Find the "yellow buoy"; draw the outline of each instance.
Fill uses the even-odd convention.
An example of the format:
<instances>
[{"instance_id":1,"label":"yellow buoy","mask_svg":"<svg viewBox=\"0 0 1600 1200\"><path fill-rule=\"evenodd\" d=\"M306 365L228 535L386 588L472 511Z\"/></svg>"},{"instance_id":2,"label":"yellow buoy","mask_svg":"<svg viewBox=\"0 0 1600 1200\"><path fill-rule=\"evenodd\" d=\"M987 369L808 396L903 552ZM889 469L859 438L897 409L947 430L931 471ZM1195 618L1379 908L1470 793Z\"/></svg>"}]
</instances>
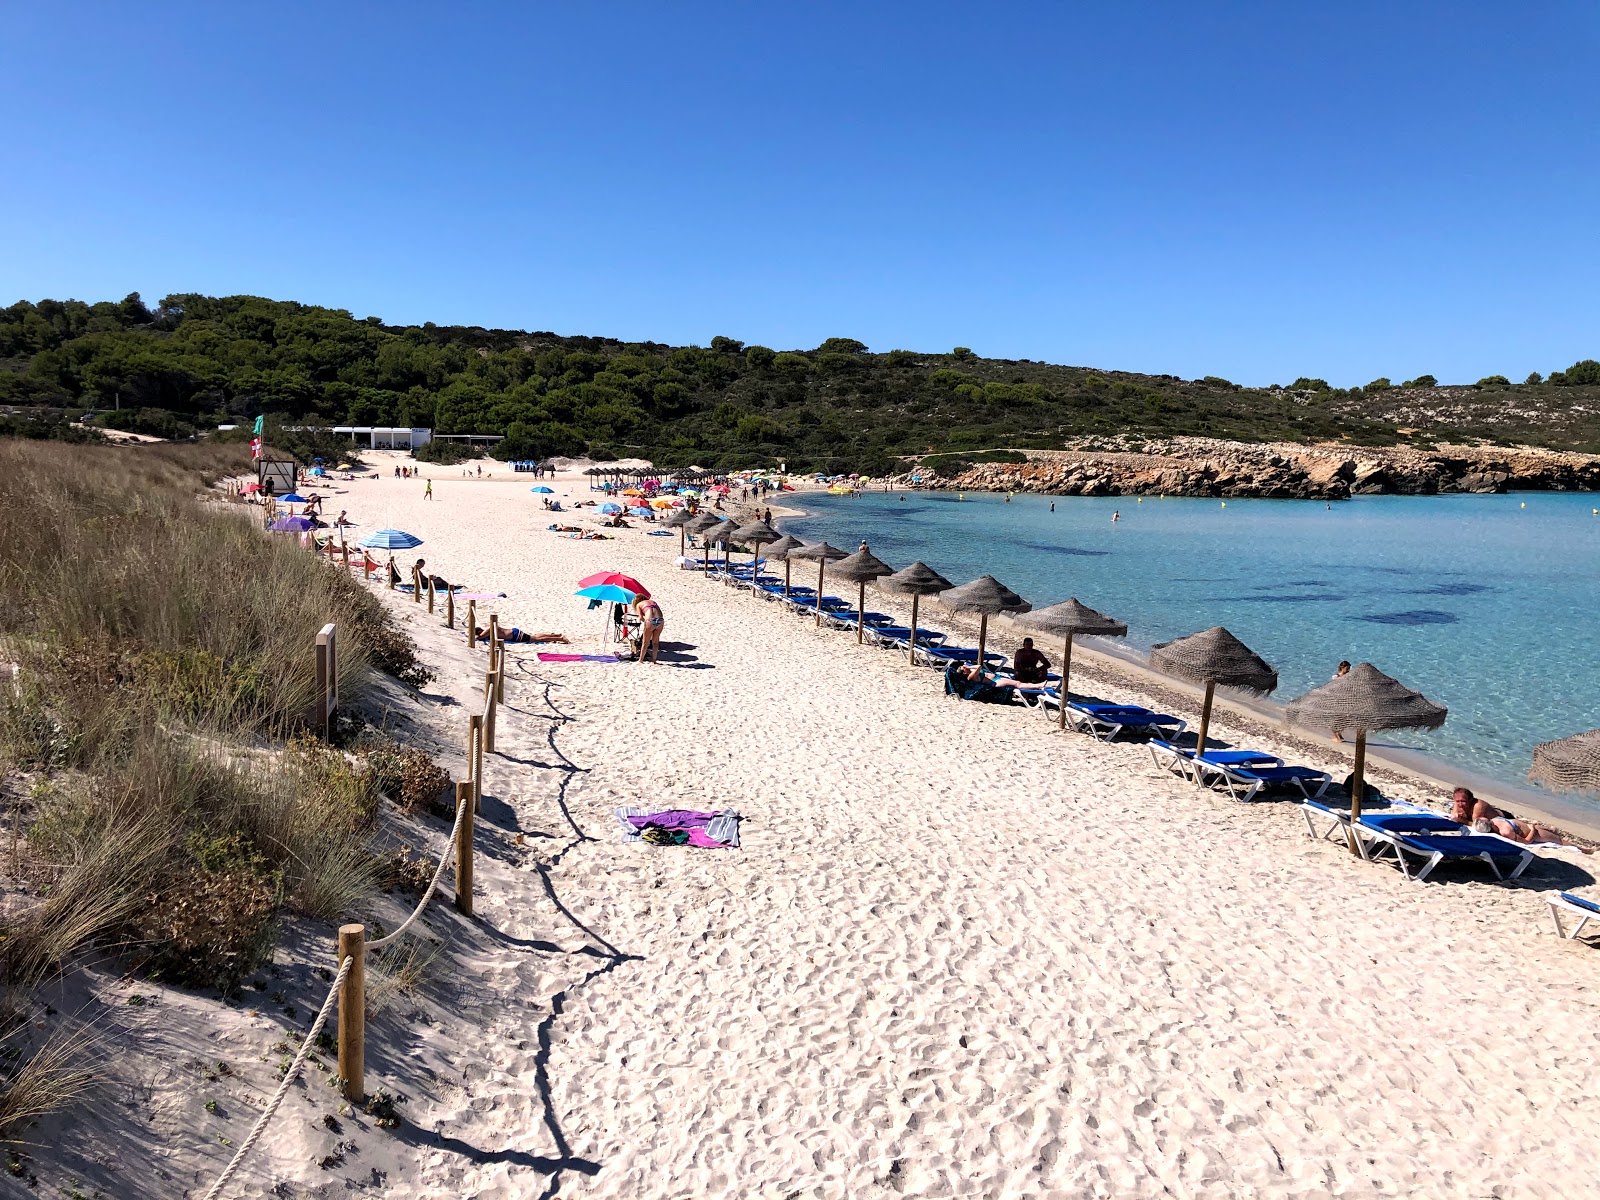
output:
<instances>
[{"instance_id":1,"label":"yellow buoy","mask_svg":"<svg viewBox=\"0 0 1600 1200\"><path fill-rule=\"evenodd\" d=\"M1222 501L1221 503L1221 507L1226 507L1226 501Z\"/></svg>"},{"instance_id":2,"label":"yellow buoy","mask_svg":"<svg viewBox=\"0 0 1600 1200\"><path fill-rule=\"evenodd\" d=\"M1526 504L1527 503L1523 502L1520 504L1520 508L1524 509L1526 508Z\"/></svg>"}]
</instances>

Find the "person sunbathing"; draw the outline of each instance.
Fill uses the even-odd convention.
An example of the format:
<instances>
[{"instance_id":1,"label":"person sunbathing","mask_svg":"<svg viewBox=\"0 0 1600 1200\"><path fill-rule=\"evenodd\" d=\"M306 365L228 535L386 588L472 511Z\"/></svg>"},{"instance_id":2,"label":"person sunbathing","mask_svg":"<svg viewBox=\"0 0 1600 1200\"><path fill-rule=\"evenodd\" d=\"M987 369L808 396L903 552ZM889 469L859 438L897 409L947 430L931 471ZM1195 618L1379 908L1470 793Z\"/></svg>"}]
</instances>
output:
<instances>
[{"instance_id":1,"label":"person sunbathing","mask_svg":"<svg viewBox=\"0 0 1600 1200\"><path fill-rule=\"evenodd\" d=\"M576 533L581 532L581 527L556 524L551 524L546 528L550 531L554 531L564 533Z\"/></svg>"},{"instance_id":2,"label":"person sunbathing","mask_svg":"<svg viewBox=\"0 0 1600 1200\"><path fill-rule=\"evenodd\" d=\"M982 683L1001 688L1011 688L1024 691L1039 691L1049 686L1044 680L1028 680L1017 678L1000 676L985 670L976 663L969 664L956 664L955 670L966 680L973 683Z\"/></svg>"},{"instance_id":3,"label":"person sunbathing","mask_svg":"<svg viewBox=\"0 0 1600 1200\"><path fill-rule=\"evenodd\" d=\"M1452 797L1452 818L1461 824L1470 825L1476 832L1496 834L1509 840L1526 845L1546 843L1577 848L1586 855L1594 853L1592 849L1573 841L1559 831L1534 821L1516 818L1509 813L1475 796L1471 790L1463 787L1455 790Z\"/></svg>"}]
</instances>

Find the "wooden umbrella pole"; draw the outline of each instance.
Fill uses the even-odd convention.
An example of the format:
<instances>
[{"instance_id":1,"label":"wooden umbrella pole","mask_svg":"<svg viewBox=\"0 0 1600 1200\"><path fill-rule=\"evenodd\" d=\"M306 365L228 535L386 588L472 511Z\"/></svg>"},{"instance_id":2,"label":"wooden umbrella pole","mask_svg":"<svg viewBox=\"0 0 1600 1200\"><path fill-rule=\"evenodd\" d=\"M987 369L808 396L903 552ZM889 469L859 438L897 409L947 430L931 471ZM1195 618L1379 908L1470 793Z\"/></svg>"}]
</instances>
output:
<instances>
[{"instance_id":1,"label":"wooden umbrella pole","mask_svg":"<svg viewBox=\"0 0 1600 1200\"><path fill-rule=\"evenodd\" d=\"M826 557L819 557L819 579L815 596L816 614L815 627L820 628L822 611L821 606L824 584Z\"/></svg>"},{"instance_id":2,"label":"wooden umbrella pole","mask_svg":"<svg viewBox=\"0 0 1600 1200\"><path fill-rule=\"evenodd\" d=\"M1060 696L1059 726L1063 731L1066 726L1066 711L1070 696L1069 683L1073 636L1070 631L1065 638L1061 675Z\"/></svg>"},{"instance_id":3,"label":"wooden umbrella pole","mask_svg":"<svg viewBox=\"0 0 1600 1200\"><path fill-rule=\"evenodd\" d=\"M980 671L984 668L985 661L986 637L988 613L981 613L980 618L980 632L977 664Z\"/></svg>"},{"instance_id":4,"label":"wooden umbrella pole","mask_svg":"<svg viewBox=\"0 0 1600 1200\"><path fill-rule=\"evenodd\" d=\"M786 555L785 560L784 594L786 599L790 597L790 575L792 567L792 563Z\"/></svg>"},{"instance_id":5,"label":"wooden umbrella pole","mask_svg":"<svg viewBox=\"0 0 1600 1200\"><path fill-rule=\"evenodd\" d=\"M680 525L680 557L685 556L686 550L686 525Z\"/></svg>"},{"instance_id":6,"label":"wooden umbrella pole","mask_svg":"<svg viewBox=\"0 0 1600 1200\"><path fill-rule=\"evenodd\" d=\"M1366 728L1358 728L1356 739L1352 777L1350 822L1347 832L1348 845L1352 854L1360 855L1359 835L1356 828L1361 816L1364 793L1364 774L1366 751Z\"/></svg>"},{"instance_id":7,"label":"wooden umbrella pole","mask_svg":"<svg viewBox=\"0 0 1600 1200\"><path fill-rule=\"evenodd\" d=\"M1201 721L1196 749L1196 758L1204 755L1206 747L1213 703L1215 684L1215 680L1207 680ZM1199 782L1200 774L1197 767L1196 772L1196 782Z\"/></svg>"},{"instance_id":8,"label":"wooden umbrella pole","mask_svg":"<svg viewBox=\"0 0 1600 1200\"><path fill-rule=\"evenodd\" d=\"M864 621L864 602L865 580L860 580L859 584L858 597L858 646L864 643L863 625Z\"/></svg>"},{"instance_id":9,"label":"wooden umbrella pole","mask_svg":"<svg viewBox=\"0 0 1600 1200\"><path fill-rule=\"evenodd\" d=\"M920 593L913 592L911 623L911 630L909 642L908 661L915 666L915 653L918 629L917 624Z\"/></svg>"}]
</instances>

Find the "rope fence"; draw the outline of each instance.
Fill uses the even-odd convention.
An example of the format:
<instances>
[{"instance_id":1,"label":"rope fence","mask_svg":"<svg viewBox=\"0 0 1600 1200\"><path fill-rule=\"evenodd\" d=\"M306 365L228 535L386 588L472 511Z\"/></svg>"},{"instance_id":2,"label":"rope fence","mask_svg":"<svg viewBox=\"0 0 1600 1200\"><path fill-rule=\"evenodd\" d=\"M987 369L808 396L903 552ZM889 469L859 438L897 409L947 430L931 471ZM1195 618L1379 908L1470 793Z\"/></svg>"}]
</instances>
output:
<instances>
[{"instance_id":1,"label":"rope fence","mask_svg":"<svg viewBox=\"0 0 1600 1200\"><path fill-rule=\"evenodd\" d=\"M482 639L489 654L482 711L469 716L467 753L468 778L455 784L455 819L440 860L417 906L395 930L380 938L368 940L364 923L341 924L337 939L337 974L298 1052L246 1139L202 1199L218 1200L276 1115L337 1004L337 1043L338 1075L345 1099L358 1104L365 1100L365 965L367 953L395 944L422 916L452 862L456 871L455 908L465 916L472 916L475 815L481 804L484 750L492 751L496 711L503 698L504 649L497 614L490 614L489 636ZM333 626L328 625L318 634L319 710L330 714L328 692L334 691ZM469 600L468 647L477 642L473 607ZM454 601L447 607L447 624L453 627ZM432 612L434 597L430 593L429 608Z\"/></svg>"}]
</instances>

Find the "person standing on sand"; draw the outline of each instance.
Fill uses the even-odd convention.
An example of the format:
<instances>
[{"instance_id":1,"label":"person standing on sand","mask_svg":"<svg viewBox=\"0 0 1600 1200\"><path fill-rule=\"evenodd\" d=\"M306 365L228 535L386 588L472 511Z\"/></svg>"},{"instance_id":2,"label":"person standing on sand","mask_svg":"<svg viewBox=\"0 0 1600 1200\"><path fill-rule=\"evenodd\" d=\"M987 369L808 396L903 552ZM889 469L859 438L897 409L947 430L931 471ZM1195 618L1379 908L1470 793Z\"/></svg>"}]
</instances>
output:
<instances>
[{"instance_id":1,"label":"person standing on sand","mask_svg":"<svg viewBox=\"0 0 1600 1200\"><path fill-rule=\"evenodd\" d=\"M651 598L641 597L635 603L635 610L641 621L640 645L637 659L641 664L648 659L653 665L658 662L661 634L664 627L664 615L658 603Z\"/></svg>"},{"instance_id":2,"label":"person standing on sand","mask_svg":"<svg viewBox=\"0 0 1600 1200\"><path fill-rule=\"evenodd\" d=\"M1351 663L1347 660L1341 660L1338 665L1335 674L1332 678L1335 680L1349 673L1351 669ZM1332 740L1341 744L1344 740L1341 729L1335 728L1332 732Z\"/></svg>"},{"instance_id":3,"label":"person standing on sand","mask_svg":"<svg viewBox=\"0 0 1600 1200\"><path fill-rule=\"evenodd\" d=\"M432 480L430 476L426 482L424 498L431 501L433 497Z\"/></svg>"}]
</instances>

